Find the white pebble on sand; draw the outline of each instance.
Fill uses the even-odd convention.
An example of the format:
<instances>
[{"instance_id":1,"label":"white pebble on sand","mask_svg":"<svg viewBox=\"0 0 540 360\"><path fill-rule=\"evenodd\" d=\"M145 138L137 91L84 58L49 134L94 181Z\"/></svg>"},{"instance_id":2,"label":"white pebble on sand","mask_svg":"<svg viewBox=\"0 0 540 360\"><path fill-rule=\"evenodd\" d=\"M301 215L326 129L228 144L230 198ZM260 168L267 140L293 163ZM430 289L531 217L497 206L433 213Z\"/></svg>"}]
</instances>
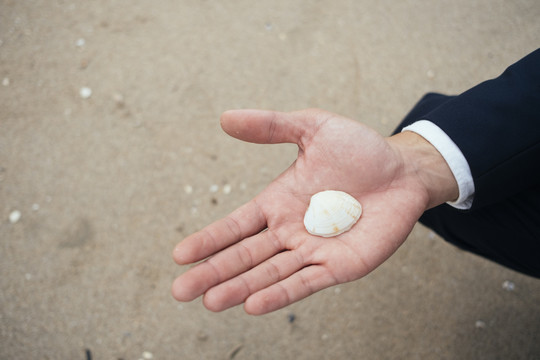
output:
<instances>
[{"instance_id":1,"label":"white pebble on sand","mask_svg":"<svg viewBox=\"0 0 540 360\"><path fill-rule=\"evenodd\" d=\"M511 281L507 280L503 282L502 287L505 290L509 291L513 291L515 288L515 284Z\"/></svg>"},{"instance_id":2,"label":"white pebble on sand","mask_svg":"<svg viewBox=\"0 0 540 360\"><path fill-rule=\"evenodd\" d=\"M222 190L224 194L230 194L232 190L232 189L231 185L227 184L225 185L224 185Z\"/></svg>"},{"instance_id":3,"label":"white pebble on sand","mask_svg":"<svg viewBox=\"0 0 540 360\"><path fill-rule=\"evenodd\" d=\"M85 39L83 38L79 38L76 42L76 46L79 47L83 47L85 44Z\"/></svg>"},{"instance_id":4,"label":"white pebble on sand","mask_svg":"<svg viewBox=\"0 0 540 360\"><path fill-rule=\"evenodd\" d=\"M88 87L82 87L79 92L81 98L86 99L90 98L92 94L92 90Z\"/></svg>"},{"instance_id":5,"label":"white pebble on sand","mask_svg":"<svg viewBox=\"0 0 540 360\"><path fill-rule=\"evenodd\" d=\"M486 327L486 323L485 322L481 320L477 320L475 323L475 327L481 329L485 328Z\"/></svg>"},{"instance_id":6,"label":"white pebble on sand","mask_svg":"<svg viewBox=\"0 0 540 360\"><path fill-rule=\"evenodd\" d=\"M191 194L193 191L193 189L191 185L185 185L184 188L185 193L187 194Z\"/></svg>"},{"instance_id":7,"label":"white pebble on sand","mask_svg":"<svg viewBox=\"0 0 540 360\"><path fill-rule=\"evenodd\" d=\"M210 192L214 193L218 191L219 190L219 186L215 184L213 185L211 185L209 189Z\"/></svg>"},{"instance_id":8,"label":"white pebble on sand","mask_svg":"<svg viewBox=\"0 0 540 360\"><path fill-rule=\"evenodd\" d=\"M2 85L5 86L9 86L10 84L10 79L6 77L2 80Z\"/></svg>"},{"instance_id":9,"label":"white pebble on sand","mask_svg":"<svg viewBox=\"0 0 540 360\"><path fill-rule=\"evenodd\" d=\"M20 219L22 215L20 211L16 210L15 210L10 213L9 218L10 223L15 224L13 223L17 223Z\"/></svg>"},{"instance_id":10,"label":"white pebble on sand","mask_svg":"<svg viewBox=\"0 0 540 360\"><path fill-rule=\"evenodd\" d=\"M148 351L144 351L142 354L143 359L144 359L148 360L153 359L153 355L152 353Z\"/></svg>"}]
</instances>

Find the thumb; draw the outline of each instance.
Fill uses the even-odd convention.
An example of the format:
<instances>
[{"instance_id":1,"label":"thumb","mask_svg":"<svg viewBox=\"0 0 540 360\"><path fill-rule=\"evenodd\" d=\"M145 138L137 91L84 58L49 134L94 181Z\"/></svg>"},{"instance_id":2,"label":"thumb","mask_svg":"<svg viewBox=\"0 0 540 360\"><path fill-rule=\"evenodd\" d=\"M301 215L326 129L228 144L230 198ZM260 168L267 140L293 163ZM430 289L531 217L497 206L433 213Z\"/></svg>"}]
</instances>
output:
<instances>
[{"instance_id":1,"label":"thumb","mask_svg":"<svg viewBox=\"0 0 540 360\"><path fill-rule=\"evenodd\" d=\"M303 136L306 135L316 122L312 120L313 114L309 114L305 111L287 113L262 110L230 110L223 113L220 120L223 130L231 136L245 141L262 144L285 143L300 143Z\"/></svg>"}]
</instances>

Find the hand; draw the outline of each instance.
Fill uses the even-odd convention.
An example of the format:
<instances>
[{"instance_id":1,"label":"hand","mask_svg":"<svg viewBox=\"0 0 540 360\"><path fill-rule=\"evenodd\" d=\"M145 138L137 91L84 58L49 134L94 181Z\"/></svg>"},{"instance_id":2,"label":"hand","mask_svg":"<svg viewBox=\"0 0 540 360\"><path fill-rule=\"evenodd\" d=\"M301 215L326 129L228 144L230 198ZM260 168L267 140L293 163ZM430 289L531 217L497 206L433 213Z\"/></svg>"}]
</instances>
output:
<instances>
[{"instance_id":1,"label":"hand","mask_svg":"<svg viewBox=\"0 0 540 360\"><path fill-rule=\"evenodd\" d=\"M359 279L373 270L393 254L404 241L421 215L427 208L457 197L457 186L445 162L432 146L416 134L403 133L387 139L360 123L320 110L307 110L289 113L251 110L237 110L225 112L220 120L224 131L238 139L258 143L297 143L299 150L297 160L256 197L227 216L183 240L174 250L173 257L178 264L187 264L206 259L177 278L172 287L173 296L180 301L190 301L204 294L203 303L209 310L218 311L243 303L246 313L262 314L279 309L330 286ZM324 238L311 235L304 229L303 218L312 194L328 189L345 191L359 200L363 207L363 215L351 230L333 238Z\"/></svg>"}]
</instances>

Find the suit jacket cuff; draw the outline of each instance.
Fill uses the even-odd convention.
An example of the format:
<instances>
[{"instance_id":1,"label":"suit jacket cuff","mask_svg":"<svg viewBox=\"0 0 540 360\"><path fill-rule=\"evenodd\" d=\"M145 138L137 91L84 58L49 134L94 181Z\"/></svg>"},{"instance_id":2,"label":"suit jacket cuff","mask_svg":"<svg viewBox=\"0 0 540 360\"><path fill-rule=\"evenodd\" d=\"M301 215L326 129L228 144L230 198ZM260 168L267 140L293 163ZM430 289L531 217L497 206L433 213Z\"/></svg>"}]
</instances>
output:
<instances>
[{"instance_id":1,"label":"suit jacket cuff","mask_svg":"<svg viewBox=\"0 0 540 360\"><path fill-rule=\"evenodd\" d=\"M458 209L466 210L471 208L473 201L475 191L474 182L468 162L459 148L443 130L433 123L427 120L420 120L402 129L402 131L411 131L423 137L435 147L443 157L447 163L457 182L459 191L459 195L458 199L452 202L446 202L451 206Z\"/></svg>"}]
</instances>

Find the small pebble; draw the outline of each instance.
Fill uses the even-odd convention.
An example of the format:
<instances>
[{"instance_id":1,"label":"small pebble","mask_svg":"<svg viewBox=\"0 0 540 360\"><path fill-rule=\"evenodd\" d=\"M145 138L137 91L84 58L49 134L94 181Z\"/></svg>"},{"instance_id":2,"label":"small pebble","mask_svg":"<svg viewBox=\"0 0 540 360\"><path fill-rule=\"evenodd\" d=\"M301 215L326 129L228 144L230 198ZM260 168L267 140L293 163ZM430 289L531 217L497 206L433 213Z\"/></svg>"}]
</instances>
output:
<instances>
[{"instance_id":1,"label":"small pebble","mask_svg":"<svg viewBox=\"0 0 540 360\"><path fill-rule=\"evenodd\" d=\"M433 79L435 76L435 74L433 70L428 70L426 74L428 78Z\"/></svg>"},{"instance_id":2,"label":"small pebble","mask_svg":"<svg viewBox=\"0 0 540 360\"><path fill-rule=\"evenodd\" d=\"M83 38L79 38L76 42L76 46L79 47L83 47L85 44L85 39Z\"/></svg>"},{"instance_id":3,"label":"small pebble","mask_svg":"<svg viewBox=\"0 0 540 360\"><path fill-rule=\"evenodd\" d=\"M238 344L238 345L231 349L228 353L226 357L226 358L230 360L235 358L238 353L239 353L243 346L243 344Z\"/></svg>"},{"instance_id":4,"label":"small pebble","mask_svg":"<svg viewBox=\"0 0 540 360\"><path fill-rule=\"evenodd\" d=\"M336 294L340 294L341 292L341 288L337 287L335 288L334 289L334 293Z\"/></svg>"},{"instance_id":5,"label":"small pebble","mask_svg":"<svg viewBox=\"0 0 540 360\"><path fill-rule=\"evenodd\" d=\"M215 184L213 185L211 185L209 189L210 192L214 193L218 191L219 190L219 186Z\"/></svg>"},{"instance_id":6,"label":"small pebble","mask_svg":"<svg viewBox=\"0 0 540 360\"><path fill-rule=\"evenodd\" d=\"M2 85L5 86L9 86L10 84L10 79L6 77L2 80Z\"/></svg>"},{"instance_id":7,"label":"small pebble","mask_svg":"<svg viewBox=\"0 0 540 360\"><path fill-rule=\"evenodd\" d=\"M505 290L509 291L513 291L515 288L515 284L511 281L507 280L503 282L502 287Z\"/></svg>"},{"instance_id":8,"label":"small pebble","mask_svg":"<svg viewBox=\"0 0 540 360\"><path fill-rule=\"evenodd\" d=\"M86 59L81 59L79 66L80 69L83 70L87 68L89 64L89 60L85 58Z\"/></svg>"},{"instance_id":9,"label":"small pebble","mask_svg":"<svg viewBox=\"0 0 540 360\"><path fill-rule=\"evenodd\" d=\"M187 194L191 194L193 191L193 190L192 186L188 185L185 185L184 188L185 193Z\"/></svg>"},{"instance_id":10,"label":"small pebble","mask_svg":"<svg viewBox=\"0 0 540 360\"><path fill-rule=\"evenodd\" d=\"M288 321L289 323L293 323L294 322L296 318L295 314L291 313L288 316Z\"/></svg>"},{"instance_id":11,"label":"small pebble","mask_svg":"<svg viewBox=\"0 0 540 360\"><path fill-rule=\"evenodd\" d=\"M113 99L117 106L120 107L120 108L125 106L125 102L124 97L122 94L117 92L113 94Z\"/></svg>"},{"instance_id":12,"label":"small pebble","mask_svg":"<svg viewBox=\"0 0 540 360\"><path fill-rule=\"evenodd\" d=\"M153 359L153 355L152 353L148 351L144 351L142 354L143 359L148 360Z\"/></svg>"},{"instance_id":13,"label":"small pebble","mask_svg":"<svg viewBox=\"0 0 540 360\"><path fill-rule=\"evenodd\" d=\"M13 223L17 223L20 219L22 215L20 211L16 210L15 210L10 213L9 218L10 223L15 224Z\"/></svg>"},{"instance_id":14,"label":"small pebble","mask_svg":"<svg viewBox=\"0 0 540 360\"><path fill-rule=\"evenodd\" d=\"M32 210L34 211L38 211L40 207L39 204L35 203L32 205Z\"/></svg>"},{"instance_id":15,"label":"small pebble","mask_svg":"<svg viewBox=\"0 0 540 360\"><path fill-rule=\"evenodd\" d=\"M206 341L208 338L208 334L205 332L201 330L199 331L198 331L196 336L199 341Z\"/></svg>"},{"instance_id":16,"label":"small pebble","mask_svg":"<svg viewBox=\"0 0 540 360\"><path fill-rule=\"evenodd\" d=\"M486 326L485 322L481 320L477 320L475 323L475 327L478 328L482 329L486 327Z\"/></svg>"},{"instance_id":17,"label":"small pebble","mask_svg":"<svg viewBox=\"0 0 540 360\"><path fill-rule=\"evenodd\" d=\"M88 87L82 87L79 92L81 98L86 99L90 98L92 94L92 90Z\"/></svg>"},{"instance_id":18,"label":"small pebble","mask_svg":"<svg viewBox=\"0 0 540 360\"><path fill-rule=\"evenodd\" d=\"M223 186L223 190L222 190L224 194L230 194L232 190L232 189L231 185L227 184Z\"/></svg>"}]
</instances>

